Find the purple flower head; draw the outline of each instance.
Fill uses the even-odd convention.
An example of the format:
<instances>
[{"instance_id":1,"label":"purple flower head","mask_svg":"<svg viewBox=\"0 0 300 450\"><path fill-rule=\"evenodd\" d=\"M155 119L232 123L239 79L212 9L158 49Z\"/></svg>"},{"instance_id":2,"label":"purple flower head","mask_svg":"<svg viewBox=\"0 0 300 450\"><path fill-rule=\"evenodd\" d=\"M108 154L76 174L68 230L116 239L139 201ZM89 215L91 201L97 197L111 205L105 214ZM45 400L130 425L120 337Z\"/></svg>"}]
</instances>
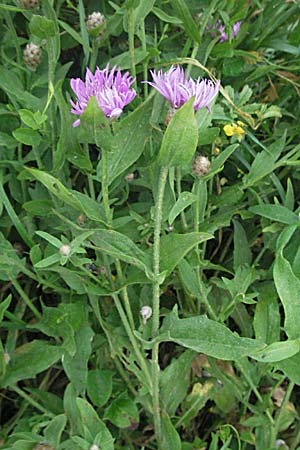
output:
<instances>
[{"instance_id":1,"label":"purple flower head","mask_svg":"<svg viewBox=\"0 0 300 450\"><path fill-rule=\"evenodd\" d=\"M94 76L91 71L87 68L86 72L85 81L83 81L79 78L71 79L71 87L76 96L76 103L71 99L71 112L76 115L81 115L86 109L90 97L94 96L96 99L99 107L108 118L116 118L120 116L124 107L132 101L136 95L136 91L130 88L134 81L127 71L123 76L119 68L116 72L116 65L110 71L108 63L105 69L101 70L97 67ZM80 125L80 119L78 119L73 123L73 127Z\"/></svg>"},{"instance_id":2,"label":"purple flower head","mask_svg":"<svg viewBox=\"0 0 300 450\"><path fill-rule=\"evenodd\" d=\"M218 81L214 84L211 80L198 78L195 82L192 78L188 78L184 73L184 69L179 66L176 67L172 66L168 71L164 73L160 69L157 73L154 71L150 71L154 82L146 82L153 87L162 95L163 95L170 104L173 109L178 109L192 97L195 96L195 100L193 106L195 111L205 107L209 108L212 101L218 92L220 82Z\"/></svg>"},{"instance_id":3,"label":"purple flower head","mask_svg":"<svg viewBox=\"0 0 300 450\"><path fill-rule=\"evenodd\" d=\"M220 35L218 43L224 42L228 40L228 36L225 31L225 27L220 20L217 20L213 26L212 29L212 34L211 32L212 37L216 37L216 34L214 30L218 30L217 31ZM239 31L242 21L237 21L239 22L234 23L231 33L230 38L233 39L236 37Z\"/></svg>"}]
</instances>

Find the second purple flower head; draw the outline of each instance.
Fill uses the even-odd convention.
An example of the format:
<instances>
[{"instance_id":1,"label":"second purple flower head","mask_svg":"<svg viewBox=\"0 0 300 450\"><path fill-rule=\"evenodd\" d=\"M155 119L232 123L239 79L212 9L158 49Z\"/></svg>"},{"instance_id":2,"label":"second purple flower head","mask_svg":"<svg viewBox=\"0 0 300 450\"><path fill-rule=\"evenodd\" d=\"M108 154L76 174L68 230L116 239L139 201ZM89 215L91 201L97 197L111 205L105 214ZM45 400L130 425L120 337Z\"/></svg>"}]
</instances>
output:
<instances>
[{"instance_id":1,"label":"second purple flower head","mask_svg":"<svg viewBox=\"0 0 300 450\"><path fill-rule=\"evenodd\" d=\"M87 67L85 81L83 81L79 78L75 78L71 79L71 87L76 96L76 101L71 100L72 113L79 116L84 113L90 98L90 97L94 96L96 99L99 107L108 118L116 118L120 116L124 107L132 101L136 95L136 91L130 88L134 81L127 71L123 76L119 68L117 71L115 66L109 71L109 64L104 68L106 69L101 70L97 67L94 75ZM73 123L73 127L80 125L80 119L78 119Z\"/></svg>"},{"instance_id":2,"label":"second purple flower head","mask_svg":"<svg viewBox=\"0 0 300 450\"><path fill-rule=\"evenodd\" d=\"M195 80L186 76L182 67L178 66L172 66L169 70L164 73L160 70L157 72L151 71L153 81L147 83L156 89L161 95L163 95L170 104L173 109L178 109L192 97L195 96L195 98L193 106L195 111L201 108L207 107L209 109L212 102L219 90L220 80L215 83L208 79L203 79L199 78Z\"/></svg>"}]
</instances>

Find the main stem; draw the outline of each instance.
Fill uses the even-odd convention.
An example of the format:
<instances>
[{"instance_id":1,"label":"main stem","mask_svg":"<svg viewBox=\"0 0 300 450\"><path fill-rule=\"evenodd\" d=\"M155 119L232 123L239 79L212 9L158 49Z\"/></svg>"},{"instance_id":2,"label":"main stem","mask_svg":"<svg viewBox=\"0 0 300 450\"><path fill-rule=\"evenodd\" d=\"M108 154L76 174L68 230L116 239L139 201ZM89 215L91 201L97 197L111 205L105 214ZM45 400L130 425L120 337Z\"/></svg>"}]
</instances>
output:
<instances>
[{"instance_id":1,"label":"main stem","mask_svg":"<svg viewBox=\"0 0 300 450\"><path fill-rule=\"evenodd\" d=\"M151 390L152 382L146 362L140 350L133 332L134 328L134 322L127 290L126 285L122 290L126 314L125 314L117 293L112 296L125 329L132 344L138 361L147 379L149 390ZM108 227L112 229L112 216L109 204L108 178L107 175L107 151L102 148L102 163L101 174L102 176L101 181L102 195L106 219ZM123 281L123 276L120 262L117 258L116 263L117 271L121 281Z\"/></svg>"},{"instance_id":2,"label":"main stem","mask_svg":"<svg viewBox=\"0 0 300 450\"><path fill-rule=\"evenodd\" d=\"M162 167L160 173L158 191L155 206L155 222L154 233L153 256L153 271L155 279L153 286L153 302L152 337L153 339L158 335L159 327L160 295L160 285L161 283L159 279L160 269L160 240L162 217L163 200L166 181L168 173L168 167ZM160 408L159 395L159 362L158 358L159 354L159 343L155 343L152 352L152 370L153 392L153 404L154 424L155 430L159 450L161 447L161 441L162 441Z\"/></svg>"},{"instance_id":3,"label":"main stem","mask_svg":"<svg viewBox=\"0 0 300 450\"><path fill-rule=\"evenodd\" d=\"M108 227L111 228L112 226L112 221L111 212L109 204L108 182L107 171L107 151L104 149L102 149L101 156L102 163L101 172L101 185L103 202L105 214L106 219Z\"/></svg>"}]
</instances>

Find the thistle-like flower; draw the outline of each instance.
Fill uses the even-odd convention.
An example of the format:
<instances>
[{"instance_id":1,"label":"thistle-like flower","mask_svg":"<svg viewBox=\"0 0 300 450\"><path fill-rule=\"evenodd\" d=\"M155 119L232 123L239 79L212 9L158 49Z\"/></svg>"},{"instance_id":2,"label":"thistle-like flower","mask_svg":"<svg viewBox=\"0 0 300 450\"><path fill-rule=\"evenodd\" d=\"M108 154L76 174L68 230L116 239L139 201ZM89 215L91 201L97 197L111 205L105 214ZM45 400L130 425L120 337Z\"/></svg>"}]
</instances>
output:
<instances>
[{"instance_id":1,"label":"thistle-like flower","mask_svg":"<svg viewBox=\"0 0 300 450\"><path fill-rule=\"evenodd\" d=\"M129 87L134 83L134 79L126 72L122 75L119 67L116 71L116 65L110 71L108 63L105 69L101 70L97 67L94 75L87 67L85 81L83 81L79 78L71 79L71 87L76 95L76 103L71 99L71 112L76 115L82 115L86 108L89 100L93 95L96 99L99 107L108 118L116 118L120 116L124 107L132 101L136 95L136 91ZM73 127L80 125L80 118L73 123Z\"/></svg>"},{"instance_id":2,"label":"thistle-like flower","mask_svg":"<svg viewBox=\"0 0 300 450\"><path fill-rule=\"evenodd\" d=\"M211 80L198 78L195 82L192 78L188 78L184 73L184 69L179 66L176 67L172 66L168 71L164 73L160 70L156 73L155 71L151 71L153 81L148 83L158 91L162 95L163 95L170 104L173 109L178 109L192 97L195 96L195 98L193 106L195 111L201 108L207 107L209 110L211 103L217 94L219 89L220 82L213 83Z\"/></svg>"}]
</instances>

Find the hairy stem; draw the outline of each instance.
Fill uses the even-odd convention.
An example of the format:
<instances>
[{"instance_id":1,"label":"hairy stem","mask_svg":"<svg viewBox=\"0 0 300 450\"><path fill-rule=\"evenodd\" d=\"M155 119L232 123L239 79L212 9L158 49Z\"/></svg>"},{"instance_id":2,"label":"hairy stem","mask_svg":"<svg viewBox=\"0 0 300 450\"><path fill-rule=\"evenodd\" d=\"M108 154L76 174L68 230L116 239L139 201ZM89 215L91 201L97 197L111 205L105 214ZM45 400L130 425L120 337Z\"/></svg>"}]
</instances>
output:
<instances>
[{"instance_id":1,"label":"hairy stem","mask_svg":"<svg viewBox=\"0 0 300 450\"><path fill-rule=\"evenodd\" d=\"M157 197L155 204L155 219L153 253L153 269L155 280L153 284L153 310L152 333L153 340L158 335L159 327L160 294L160 287L161 281L159 280L160 266L160 240L162 217L162 212L164 192L168 173L168 167L161 167ZM153 404L154 424L156 436L158 443L158 448L161 448L161 421L159 395L159 362L158 358L159 354L159 343L155 343L152 352L152 369L153 391Z\"/></svg>"}]
</instances>

